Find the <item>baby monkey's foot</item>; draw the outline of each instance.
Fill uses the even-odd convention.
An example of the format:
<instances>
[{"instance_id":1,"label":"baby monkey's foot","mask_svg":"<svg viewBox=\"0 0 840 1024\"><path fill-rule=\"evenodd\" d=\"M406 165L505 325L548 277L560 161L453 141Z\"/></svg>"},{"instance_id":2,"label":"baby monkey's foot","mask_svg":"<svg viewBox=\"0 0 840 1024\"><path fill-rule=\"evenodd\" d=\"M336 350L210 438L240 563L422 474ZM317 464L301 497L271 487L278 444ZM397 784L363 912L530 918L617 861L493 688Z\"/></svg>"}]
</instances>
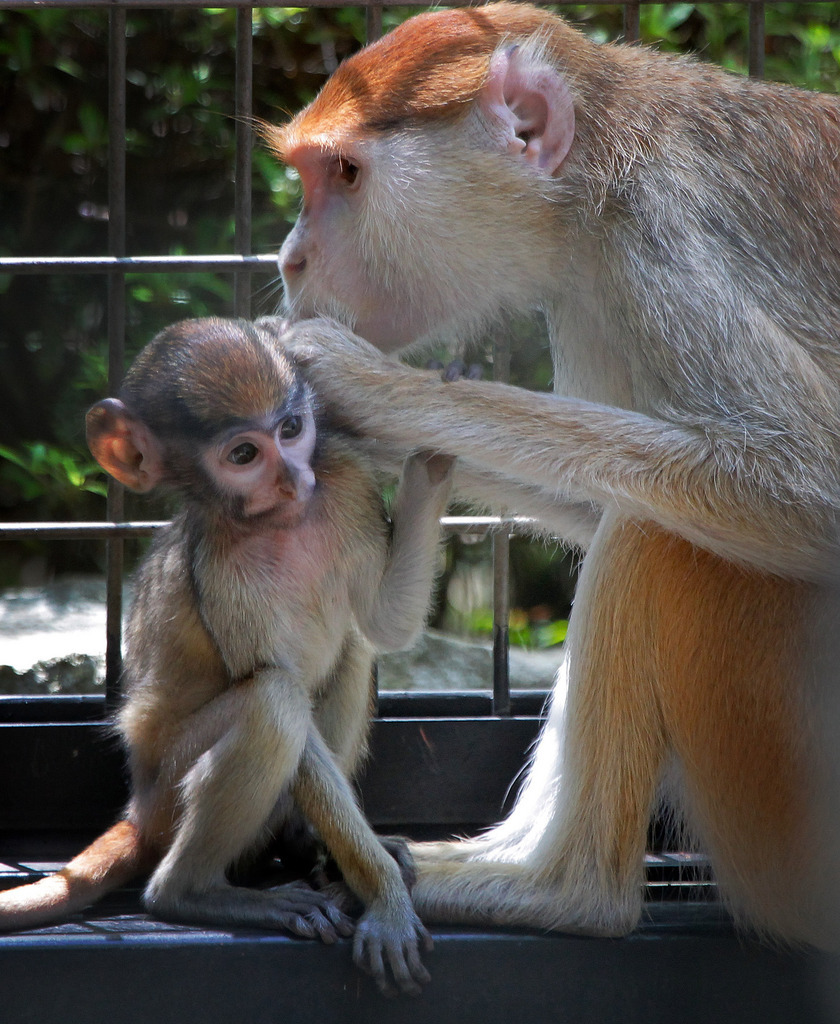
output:
<instances>
[{"instance_id":1,"label":"baby monkey's foot","mask_svg":"<svg viewBox=\"0 0 840 1024\"><path fill-rule=\"evenodd\" d=\"M277 899L278 924L295 935L306 938L317 938L330 946L340 937L351 937L355 931L355 923L326 889L316 889L304 882L292 882L266 890L266 895Z\"/></svg>"}]
</instances>

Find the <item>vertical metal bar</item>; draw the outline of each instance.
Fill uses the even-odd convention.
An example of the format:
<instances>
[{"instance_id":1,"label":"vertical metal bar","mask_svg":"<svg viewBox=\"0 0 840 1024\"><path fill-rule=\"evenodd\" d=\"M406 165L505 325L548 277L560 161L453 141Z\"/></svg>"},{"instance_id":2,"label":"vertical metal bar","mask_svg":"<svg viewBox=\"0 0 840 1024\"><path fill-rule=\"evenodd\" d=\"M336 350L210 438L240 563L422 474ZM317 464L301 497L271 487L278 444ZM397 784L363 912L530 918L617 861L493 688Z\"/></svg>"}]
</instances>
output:
<instances>
[{"instance_id":1,"label":"vertical metal bar","mask_svg":"<svg viewBox=\"0 0 840 1024\"><path fill-rule=\"evenodd\" d=\"M113 7L109 12L109 73L108 238L109 254L124 257L126 250L126 13L124 8ZM110 539L106 545L106 703L111 710L117 703L121 670L122 587L124 564L124 542L120 539ZM109 274L107 306L109 392L114 395L119 388L124 371L125 339L125 277L121 274ZM108 491L107 516L109 520L117 522L124 518L124 488L111 480Z\"/></svg>"},{"instance_id":2,"label":"vertical metal bar","mask_svg":"<svg viewBox=\"0 0 840 1024\"><path fill-rule=\"evenodd\" d=\"M500 716L510 715L511 711L509 662L509 562L510 540L508 533L494 534L492 550L493 556L493 714Z\"/></svg>"},{"instance_id":3,"label":"vertical metal bar","mask_svg":"<svg viewBox=\"0 0 840 1024\"><path fill-rule=\"evenodd\" d=\"M250 255L252 247L252 162L253 136L252 122L253 108L253 8L248 7L237 10L236 20L235 87L236 156L235 165L235 252L241 255ZM234 315L246 318L251 316L252 279L250 273L239 273L234 276Z\"/></svg>"},{"instance_id":4,"label":"vertical metal bar","mask_svg":"<svg viewBox=\"0 0 840 1024\"><path fill-rule=\"evenodd\" d=\"M640 37L640 3L637 1L625 3L623 10L623 40L627 43L635 43L639 41Z\"/></svg>"},{"instance_id":5,"label":"vertical metal bar","mask_svg":"<svg viewBox=\"0 0 840 1024\"><path fill-rule=\"evenodd\" d=\"M760 0L749 3L749 77L764 78L765 48L765 3Z\"/></svg>"},{"instance_id":6,"label":"vertical metal bar","mask_svg":"<svg viewBox=\"0 0 840 1024\"><path fill-rule=\"evenodd\" d=\"M509 570L510 538L506 532L493 535L492 545L493 567L493 714L506 717L511 713L509 658L509 594L510 574ZM510 340L508 332L500 331L494 342L494 380L509 381L510 361Z\"/></svg>"},{"instance_id":7,"label":"vertical metal bar","mask_svg":"<svg viewBox=\"0 0 840 1024\"><path fill-rule=\"evenodd\" d=\"M375 3L369 3L366 9L366 39L367 43L371 43L379 39L383 35L382 12L382 5Z\"/></svg>"},{"instance_id":8,"label":"vertical metal bar","mask_svg":"<svg viewBox=\"0 0 840 1024\"><path fill-rule=\"evenodd\" d=\"M370 680L371 694L370 713L373 718L379 717L379 695L378 672L378 665L375 661L372 667Z\"/></svg>"}]
</instances>

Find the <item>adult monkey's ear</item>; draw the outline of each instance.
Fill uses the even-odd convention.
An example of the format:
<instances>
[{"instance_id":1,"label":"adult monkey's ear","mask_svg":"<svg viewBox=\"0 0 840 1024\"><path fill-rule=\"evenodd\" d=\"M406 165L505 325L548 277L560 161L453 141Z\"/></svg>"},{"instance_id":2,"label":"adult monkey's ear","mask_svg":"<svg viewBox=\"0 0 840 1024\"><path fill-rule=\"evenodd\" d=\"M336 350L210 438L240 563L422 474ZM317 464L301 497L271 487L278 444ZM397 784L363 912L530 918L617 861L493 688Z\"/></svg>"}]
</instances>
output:
<instances>
[{"instance_id":1,"label":"adult monkey's ear","mask_svg":"<svg viewBox=\"0 0 840 1024\"><path fill-rule=\"evenodd\" d=\"M86 430L88 446L97 462L116 480L133 490L141 493L152 490L164 476L163 455L161 445L151 430L141 421L131 414L122 401L112 398L107 398L95 404L88 412L86 418Z\"/></svg>"},{"instance_id":2,"label":"adult monkey's ear","mask_svg":"<svg viewBox=\"0 0 840 1024\"><path fill-rule=\"evenodd\" d=\"M571 147L575 132L575 116L572 96L564 76L538 56L529 55L521 46L512 46L495 53L491 60L488 76L478 96L478 104L491 132L502 140L507 152L518 154L549 177L556 174Z\"/></svg>"}]
</instances>

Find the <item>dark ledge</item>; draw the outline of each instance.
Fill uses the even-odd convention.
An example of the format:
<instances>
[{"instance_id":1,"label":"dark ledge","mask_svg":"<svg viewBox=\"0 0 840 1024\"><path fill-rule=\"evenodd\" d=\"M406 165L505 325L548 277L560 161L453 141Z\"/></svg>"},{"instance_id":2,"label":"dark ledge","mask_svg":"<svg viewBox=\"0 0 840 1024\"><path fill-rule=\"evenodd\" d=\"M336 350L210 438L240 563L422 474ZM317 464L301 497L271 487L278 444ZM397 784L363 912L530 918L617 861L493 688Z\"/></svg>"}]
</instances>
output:
<instances>
[{"instance_id":1,"label":"dark ledge","mask_svg":"<svg viewBox=\"0 0 840 1024\"><path fill-rule=\"evenodd\" d=\"M137 889L118 893L93 910L62 925L0 937L0 1024L386 1024L838 1024L840 1020L840 962L810 951L783 951L737 933L718 903L701 858L660 852L648 858L648 904L643 925L627 938L610 940L506 929L434 928L436 948L426 959L433 978L421 997L386 1000L353 965L347 940L331 947L257 930L213 930L154 922L140 912ZM542 695L515 698L512 719L489 718L489 696L384 697L372 737L372 756L360 784L365 808L378 830L430 837L470 831L499 819L510 802L510 787L537 732ZM13 886L57 867L118 816L125 797L122 756L105 721L101 699L0 699L0 887ZM830 992L838 996L832 1013L825 1005Z\"/></svg>"},{"instance_id":2,"label":"dark ledge","mask_svg":"<svg viewBox=\"0 0 840 1024\"><path fill-rule=\"evenodd\" d=\"M594 1024L829 1024L838 1019L824 1008L823 997L840 978L838 962L814 953L780 951L736 934L719 905L707 903L662 903L649 905L642 927L626 938L609 940L507 929L434 928L435 950L425 958L433 978L421 997L387 1000L352 966L350 944L345 940L332 947L257 930L214 930L158 923L136 912L136 896L126 892L66 924L0 937L0 1019L6 1024L113 1024L224 1024L241 1021L250 1024L356 1022L363 1024L513 1024L537 1022Z\"/></svg>"}]
</instances>

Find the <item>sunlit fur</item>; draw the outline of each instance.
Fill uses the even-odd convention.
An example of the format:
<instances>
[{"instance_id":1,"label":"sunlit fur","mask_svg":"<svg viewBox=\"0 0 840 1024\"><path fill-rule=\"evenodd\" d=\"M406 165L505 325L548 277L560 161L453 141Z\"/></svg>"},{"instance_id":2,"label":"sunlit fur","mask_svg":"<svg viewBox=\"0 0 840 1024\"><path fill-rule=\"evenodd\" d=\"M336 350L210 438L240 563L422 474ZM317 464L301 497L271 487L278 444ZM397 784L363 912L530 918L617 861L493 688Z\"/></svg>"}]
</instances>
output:
<instances>
[{"instance_id":1,"label":"sunlit fur","mask_svg":"<svg viewBox=\"0 0 840 1024\"><path fill-rule=\"evenodd\" d=\"M588 546L569 634L569 664L511 819L479 840L416 848L421 867L415 902L428 920L489 921L617 934L639 920L645 828L667 777L694 836L710 854L725 896L742 924L780 939L836 943L838 926L821 892L838 881L836 831L816 826L826 808L815 795L830 792L823 707L837 671L820 652L820 635L835 630L828 595L837 584L840 493L840 99L737 77L689 59L621 45L597 45L548 12L515 3L421 15L345 62L307 109L268 136L278 155L296 166L310 154L356 156L362 170L356 189L304 214L285 247L284 275L295 315L313 315L339 298L342 319L389 352L428 336L472 330L507 307L544 310L551 334L557 396L533 395L492 382L450 382L400 366L334 323L301 323L288 338L325 401L390 459L419 445L457 455L460 488L487 504L515 509ZM510 108L533 96L551 112L565 89L574 98L574 141L560 164L543 174L512 146L505 114L485 103L491 65L510 67L525 85L510 88Z\"/></svg>"},{"instance_id":2,"label":"sunlit fur","mask_svg":"<svg viewBox=\"0 0 840 1024\"><path fill-rule=\"evenodd\" d=\"M561 255L557 247L522 246L523 259L506 264L498 260L499 235L535 236L545 220L544 196L523 189L516 173L498 183L512 198L491 222L482 217L486 191L486 154L480 146L465 147L462 139L441 128L409 128L391 133L386 144L376 140L362 147L369 173L365 185L376 200L362 207L347 228L346 237L351 249L340 257L358 278L361 295L335 294L328 289L334 277L314 253L309 256L312 272L300 294L287 288L288 312L297 317L318 315L339 319L355 329L358 325L353 306L366 296L379 307L397 307L401 323L415 322L420 336L431 332L451 338L475 335L507 307L517 308L526 293L534 306L550 284L550 269ZM440 220L439 210L461 210L464 216ZM325 259L334 271L339 259Z\"/></svg>"}]
</instances>

